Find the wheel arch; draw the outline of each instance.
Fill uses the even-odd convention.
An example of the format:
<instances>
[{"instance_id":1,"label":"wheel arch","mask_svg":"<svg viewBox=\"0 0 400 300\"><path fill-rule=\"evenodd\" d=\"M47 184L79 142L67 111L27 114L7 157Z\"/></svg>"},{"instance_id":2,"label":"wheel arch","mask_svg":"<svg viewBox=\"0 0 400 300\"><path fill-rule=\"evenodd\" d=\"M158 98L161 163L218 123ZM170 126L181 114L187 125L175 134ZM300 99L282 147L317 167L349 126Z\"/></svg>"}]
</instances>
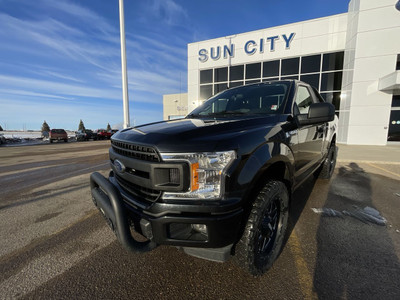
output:
<instances>
[{"instance_id":1,"label":"wheel arch","mask_svg":"<svg viewBox=\"0 0 400 300\"><path fill-rule=\"evenodd\" d=\"M293 170L291 165L288 159L283 157L275 157L266 163L263 167L259 172L252 182L250 190L254 192L250 193L253 194L253 199L260 191L267 181L272 180L283 181L288 190L290 196L292 188L293 182Z\"/></svg>"},{"instance_id":2,"label":"wheel arch","mask_svg":"<svg viewBox=\"0 0 400 300\"><path fill-rule=\"evenodd\" d=\"M294 173L293 166L290 161L288 157L284 156L276 156L267 161L257 174L253 179L246 192L244 196L244 206L243 223L246 224L248 218L252 208L253 204L257 197L257 196L268 181L275 180L280 181L284 183L288 191L289 197L289 204L291 201L291 195L293 183ZM241 236L243 232L241 232L240 235Z\"/></svg>"}]
</instances>

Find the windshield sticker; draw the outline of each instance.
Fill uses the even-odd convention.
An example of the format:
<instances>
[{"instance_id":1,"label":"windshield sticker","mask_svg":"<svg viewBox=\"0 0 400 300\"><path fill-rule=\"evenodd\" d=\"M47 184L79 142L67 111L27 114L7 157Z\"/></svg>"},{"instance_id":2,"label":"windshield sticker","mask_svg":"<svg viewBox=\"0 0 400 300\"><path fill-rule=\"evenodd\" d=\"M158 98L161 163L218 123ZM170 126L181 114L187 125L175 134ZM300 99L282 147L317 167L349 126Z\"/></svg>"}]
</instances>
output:
<instances>
[{"instance_id":1,"label":"windshield sticker","mask_svg":"<svg viewBox=\"0 0 400 300\"><path fill-rule=\"evenodd\" d=\"M278 106L276 105L272 105L271 108L271 110L276 111L278 108Z\"/></svg>"}]
</instances>

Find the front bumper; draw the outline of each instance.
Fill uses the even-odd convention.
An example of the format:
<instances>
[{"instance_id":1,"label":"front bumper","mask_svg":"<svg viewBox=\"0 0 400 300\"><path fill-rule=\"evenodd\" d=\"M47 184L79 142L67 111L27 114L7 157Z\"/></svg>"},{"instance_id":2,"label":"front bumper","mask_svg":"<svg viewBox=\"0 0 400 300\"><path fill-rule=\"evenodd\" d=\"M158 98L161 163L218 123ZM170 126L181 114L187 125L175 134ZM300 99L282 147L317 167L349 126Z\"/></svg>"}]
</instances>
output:
<instances>
[{"instance_id":1,"label":"front bumper","mask_svg":"<svg viewBox=\"0 0 400 300\"><path fill-rule=\"evenodd\" d=\"M182 247L189 254L196 256L218 261L225 260L230 251L231 247L239 238L243 210L238 204L239 200L228 201L223 205L185 204L172 204L155 202L150 204L134 198L120 187L111 172L108 180L96 171L90 178L92 196L95 204L105 217L108 223L115 233L119 241L129 250L139 252L150 250L159 244L172 245ZM142 243L133 240L129 227L133 227L135 231L148 238L148 242ZM195 231L196 226L199 226L206 230ZM223 251L222 255L214 254Z\"/></svg>"}]
</instances>

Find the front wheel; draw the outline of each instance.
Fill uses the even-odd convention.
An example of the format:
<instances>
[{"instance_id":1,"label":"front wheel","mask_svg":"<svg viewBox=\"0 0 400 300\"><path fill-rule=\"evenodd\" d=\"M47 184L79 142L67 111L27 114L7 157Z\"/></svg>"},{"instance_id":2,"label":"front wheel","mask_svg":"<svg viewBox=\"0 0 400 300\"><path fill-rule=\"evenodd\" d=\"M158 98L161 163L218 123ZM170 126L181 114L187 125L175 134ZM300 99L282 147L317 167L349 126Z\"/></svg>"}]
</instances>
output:
<instances>
[{"instance_id":1,"label":"front wheel","mask_svg":"<svg viewBox=\"0 0 400 300\"><path fill-rule=\"evenodd\" d=\"M243 235L236 247L236 258L240 265L254 275L261 275L267 271L272 265L279 255L282 247L287 226L288 216L288 210L289 196L287 188L283 182L273 180L267 182L258 195L252 207L249 218L245 227Z\"/></svg>"}]
</instances>

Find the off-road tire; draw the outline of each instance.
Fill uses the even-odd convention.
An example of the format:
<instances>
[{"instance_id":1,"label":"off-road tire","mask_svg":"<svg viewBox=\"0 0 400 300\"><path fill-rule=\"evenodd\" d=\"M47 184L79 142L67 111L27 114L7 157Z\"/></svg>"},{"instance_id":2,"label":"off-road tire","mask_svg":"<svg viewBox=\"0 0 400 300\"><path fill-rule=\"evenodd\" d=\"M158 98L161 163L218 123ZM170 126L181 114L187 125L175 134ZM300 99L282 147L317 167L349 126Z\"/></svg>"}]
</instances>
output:
<instances>
[{"instance_id":1,"label":"off-road tire","mask_svg":"<svg viewBox=\"0 0 400 300\"><path fill-rule=\"evenodd\" d=\"M324 161L321 167L318 177L321 179L330 179L332 176L336 165L337 153L338 150L335 144L332 144L329 149L327 156Z\"/></svg>"},{"instance_id":2,"label":"off-road tire","mask_svg":"<svg viewBox=\"0 0 400 300\"><path fill-rule=\"evenodd\" d=\"M289 193L284 183L279 181L271 180L266 183L257 196L254 202L246 225L242 236L236 247L235 254L236 260L242 268L248 270L251 274L256 276L261 275L267 271L272 265L279 255L282 247L287 227L288 215Z\"/></svg>"}]
</instances>

